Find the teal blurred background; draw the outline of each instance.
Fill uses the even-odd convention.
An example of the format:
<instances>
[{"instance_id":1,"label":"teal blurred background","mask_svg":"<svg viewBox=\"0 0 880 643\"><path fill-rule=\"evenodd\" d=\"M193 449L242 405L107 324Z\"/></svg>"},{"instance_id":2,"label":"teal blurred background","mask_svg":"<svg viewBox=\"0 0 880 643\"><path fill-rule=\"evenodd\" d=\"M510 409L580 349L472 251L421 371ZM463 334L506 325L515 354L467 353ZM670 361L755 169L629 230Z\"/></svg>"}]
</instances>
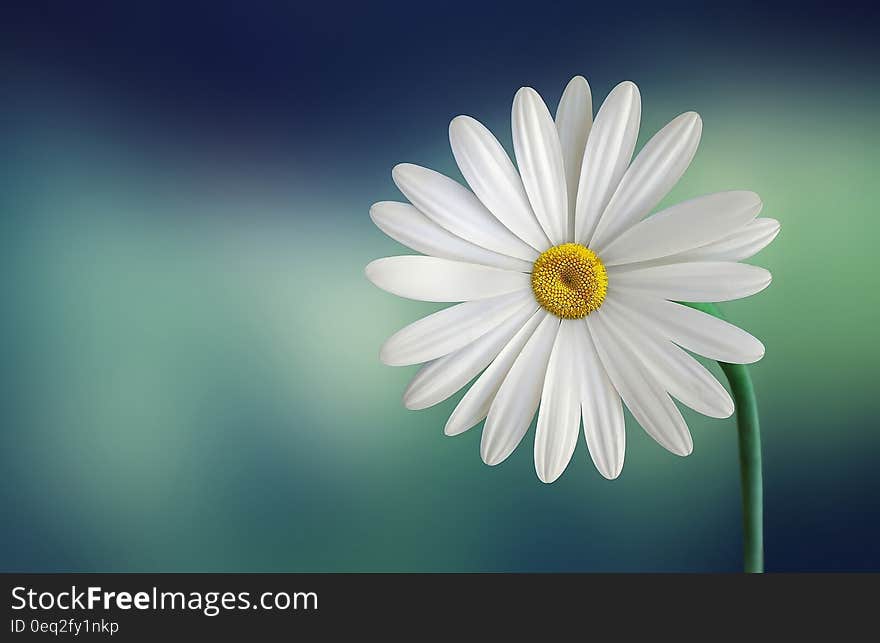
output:
<instances>
[{"instance_id":1,"label":"teal blurred background","mask_svg":"<svg viewBox=\"0 0 880 643\"><path fill-rule=\"evenodd\" d=\"M768 570L880 570L880 488L877 369L880 356L876 242L880 196L876 17L870 8L733 6L635 5L626 10L575 3L552 9L505 4L411 10L393 6L345 11L270 3L257 8L221 1L208 14L186 5L122 8L110 2L46 11L22 6L4 26L0 174L3 348L0 569L15 571L734 571L740 568L740 500L734 423L687 414L696 444L685 460L664 452L628 417L626 463L620 479L609 483L594 470L582 440L564 477L548 487L534 476L531 432L509 461L493 469L480 463L478 428L452 439L441 431L460 394L428 411L406 411L399 397L416 368L385 368L376 355L386 336L438 306L404 301L371 287L362 269L373 258L407 252L371 225L367 210L374 201L401 198L390 180L390 167L403 160L427 165L459 177L446 141L446 123L459 112L479 117L510 149L509 110L514 90L528 83L554 107L567 79L580 72L591 81L595 106L623 78L637 81L644 97L641 143L676 114L694 108L705 120L702 144L692 166L666 202L723 189L755 189L783 228L776 242L753 260L774 273L773 286L756 297L724 306L730 318L766 342L767 356L753 368L763 420Z\"/></svg>"}]
</instances>

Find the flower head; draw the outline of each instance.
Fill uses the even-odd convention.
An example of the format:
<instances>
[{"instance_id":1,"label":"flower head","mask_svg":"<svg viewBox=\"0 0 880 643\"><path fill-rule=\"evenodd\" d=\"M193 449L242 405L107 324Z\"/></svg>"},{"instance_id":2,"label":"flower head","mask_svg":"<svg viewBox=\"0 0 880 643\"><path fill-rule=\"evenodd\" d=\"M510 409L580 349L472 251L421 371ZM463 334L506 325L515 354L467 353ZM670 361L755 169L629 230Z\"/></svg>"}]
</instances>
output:
<instances>
[{"instance_id":1,"label":"flower head","mask_svg":"<svg viewBox=\"0 0 880 643\"><path fill-rule=\"evenodd\" d=\"M454 118L449 129L452 151L470 190L451 178L422 167L403 163L393 168L393 179L410 203L382 202L371 207L372 220L388 235L425 256L386 257L368 264L366 274L375 285L397 295L422 301L461 302L408 325L386 341L379 357L389 365L425 364L407 387L403 402L410 409L424 409L445 400L477 376L450 416L444 432L455 436L485 420L480 453L486 464L496 465L508 457L526 434L536 411L535 464L539 479L550 483L561 475L573 455L582 423L589 452L598 471L609 480L621 474L625 448L623 403L654 440L676 455L692 452L692 437L673 397L702 414L722 418L733 414L733 402L724 387L686 351L729 363L751 363L763 357L764 347L757 339L731 324L676 302L719 302L753 295L771 283L768 270L741 263L771 242L780 229L777 220L757 217L763 204L754 192L728 191L697 197L648 216L684 173L697 150L703 123L694 111L679 115L652 137L633 160L641 113L640 93L634 83L622 82L609 94L593 120L590 89L584 77L574 77L564 91L554 119L538 93L521 88L513 99L512 122L516 167L494 135L468 115Z\"/></svg>"}]
</instances>

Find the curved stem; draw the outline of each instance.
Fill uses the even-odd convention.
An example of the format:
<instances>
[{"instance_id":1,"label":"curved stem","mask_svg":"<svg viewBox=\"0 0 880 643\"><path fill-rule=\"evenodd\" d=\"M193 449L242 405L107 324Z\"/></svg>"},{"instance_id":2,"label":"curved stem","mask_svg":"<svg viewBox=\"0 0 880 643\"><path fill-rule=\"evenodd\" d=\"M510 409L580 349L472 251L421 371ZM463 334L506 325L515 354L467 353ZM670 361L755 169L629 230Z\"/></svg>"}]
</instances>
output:
<instances>
[{"instance_id":1,"label":"curved stem","mask_svg":"<svg viewBox=\"0 0 880 643\"><path fill-rule=\"evenodd\" d=\"M749 573L760 573L764 572L763 551L763 493L761 447L759 420L755 393L747 365L718 362L729 382L736 407L743 513L744 572ZM719 309L714 303L688 303L687 305L722 319L726 319Z\"/></svg>"}]
</instances>

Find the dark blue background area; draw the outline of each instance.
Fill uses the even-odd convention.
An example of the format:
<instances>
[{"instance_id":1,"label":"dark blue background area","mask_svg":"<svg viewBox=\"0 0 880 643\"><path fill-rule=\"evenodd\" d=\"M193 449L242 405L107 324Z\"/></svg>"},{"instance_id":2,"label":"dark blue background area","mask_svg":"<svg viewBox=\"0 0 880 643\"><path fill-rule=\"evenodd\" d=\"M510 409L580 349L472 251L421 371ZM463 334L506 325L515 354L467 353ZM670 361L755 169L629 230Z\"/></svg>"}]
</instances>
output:
<instances>
[{"instance_id":1,"label":"dark blue background area","mask_svg":"<svg viewBox=\"0 0 880 643\"><path fill-rule=\"evenodd\" d=\"M775 79L782 83L793 70L810 69L821 92L824 76L845 77L864 72L878 52L878 9L868 3L800 3L564 2L325 3L220 1L209 3L36 2L4 9L2 49L6 71L37 68L48 74L54 70L70 82L101 86L141 106L162 111L179 129L174 135L252 136L262 131L260 143L281 153L292 139L316 139L358 147L379 144L388 131L387 106L413 107L412 122L389 125L406 129L478 103L497 89L518 86L523 78L541 78L557 86L588 67L594 77L619 79L650 68L655 83L666 77L747 74L757 85Z\"/></svg>"},{"instance_id":2,"label":"dark blue background area","mask_svg":"<svg viewBox=\"0 0 880 643\"><path fill-rule=\"evenodd\" d=\"M833 79L875 84L878 52L878 9L868 3L829 3L557 2L333 3L220 1L209 3L30 2L6 7L3 20L2 67L12 89L20 84L63 88L70 110L91 113L112 127L119 114L92 102L95 93L110 97L119 110L139 113L146 137L190 150L201 161L233 155L271 171L278 161L303 160L301 171L317 179L348 173L365 185L387 175L387 167L425 152L423 131L439 131L452 117L511 93L527 79L540 79L539 91L556 91L575 74L590 73L594 95L602 96L619 80L638 76L643 94L708 79L736 78L744 92L783 88L805 74L821 93ZM507 126L490 119L486 125L505 133ZM20 92L11 91L7 99L14 109Z\"/></svg>"},{"instance_id":3,"label":"dark blue background area","mask_svg":"<svg viewBox=\"0 0 880 643\"><path fill-rule=\"evenodd\" d=\"M497 102L528 82L555 99L565 82L575 74L589 75L595 105L618 80L637 77L644 94L660 94L667 83L686 88L734 77L745 92L758 91L755 104L778 105L772 87L813 86L818 96L846 84L877 87L880 59L878 8L867 3L798 3L562 2L326 3L220 2L54 2L6 3L0 15L0 71L4 85L1 128L8 146L6 185L27 149L15 130L23 115L61 108L53 124L73 138L88 140L97 121L136 161L144 138L203 169L230 160L270 179L296 166L299 180L345 184L336 196L337 210L322 215L341 223L362 219L370 201L398 197L387 174L394 163L409 160L453 172L444 133L450 118ZM852 462L853 477L805 488L769 469L765 487L778 511L767 515L768 570L880 570L880 475L875 452L865 452ZM29 516L21 522L5 524L2 546L9 552L4 564L42 570L108 568L107 561L91 559L63 537L63 527ZM279 506L232 485L222 492L231 512L256 514L259 522L271 523ZM287 482L284 457L267 467L263 450L239 452L260 486L273 490ZM574 560L577 543L568 548L544 551L534 570L588 568L596 562L588 556ZM738 549L728 542L716 552L708 544L698 560L720 570L737 568ZM498 566L530 568L528 544L504 541ZM507 106L479 115L507 143ZM285 539L283 534L257 539L253 549L268 552L253 566L269 568L271 548ZM683 552L668 565L659 561L657 569L700 568ZM306 512L323 500L308 496L296 500ZM737 533L739 516L732 512L723 533ZM529 499L545 503L548 495L530 489ZM733 489L717 502L738 502ZM16 489L7 489L6 500L14 505ZM333 567L327 552L316 564ZM845 106L851 99L844 91L836 97ZM166 180L175 180L176 167L168 167ZM229 463L215 452L218 470ZM187 564L157 560L155 566ZM309 483L308 472L301 472L303 488ZM877 417L859 417L867 427ZM529 468L527 456L515 466ZM828 433L837 430L829 416ZM354 516L358 507L343 507ZM783 417L768 418L781 426Z\"/></svg>"}]
</instances>

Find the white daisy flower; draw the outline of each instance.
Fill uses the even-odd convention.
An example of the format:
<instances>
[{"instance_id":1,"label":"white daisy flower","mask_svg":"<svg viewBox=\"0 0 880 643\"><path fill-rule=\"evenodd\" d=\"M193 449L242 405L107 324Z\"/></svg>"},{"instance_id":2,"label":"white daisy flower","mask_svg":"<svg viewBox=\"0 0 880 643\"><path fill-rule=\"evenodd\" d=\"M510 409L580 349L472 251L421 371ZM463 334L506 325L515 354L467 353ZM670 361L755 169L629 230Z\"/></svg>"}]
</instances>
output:
<instances>
[{"instance_id":1,"label":"white daisy flower","mask_svg":"<svg viewBox=\"0 0 880 643\"><path fill-rule=\"evenodd\" d=\"M538 93L527 87L516 92L511 113L516 167L492 133L472 117L456 116L448 128L452 151L469 188L428 168L404 163L393 168L393 179L410 203L379 202L370 209L372 220L389 236L423 255L380 258L366 266L366 276L378 287L401 297L430 302L461 302L410 324L385 341L380 356L384 363L397 366L425 363L404 392L404 405L419 410L442 402L476 378L449 417L444 433L456 436L484 420L480 456L494 466L512 454L538 413L534 453L537 476L549 484L561 475L573 455L582 423L589 453L600 474L611 480L620 474L625 457L623 402L650 436L671 452L683 456L692 452L692 437L672 397L702 414L725 419L735 408L729 393L688 351L725 363L757 362L765 353L761 342L736 326L677 302L718 302L746 297L767 288L772 278L767 269L740 263L770 243L779 231L778 221L757 217L763 204L755 192L722 192L696 197L646 217L677 182L695 156L703 124L696 112L682 113L652 137L632 161L640 122L641 102L637 85L625 81L612 90L594 118L588 81L578 75L566 86L554 119Z\"/></svg>"}]
</instances>

